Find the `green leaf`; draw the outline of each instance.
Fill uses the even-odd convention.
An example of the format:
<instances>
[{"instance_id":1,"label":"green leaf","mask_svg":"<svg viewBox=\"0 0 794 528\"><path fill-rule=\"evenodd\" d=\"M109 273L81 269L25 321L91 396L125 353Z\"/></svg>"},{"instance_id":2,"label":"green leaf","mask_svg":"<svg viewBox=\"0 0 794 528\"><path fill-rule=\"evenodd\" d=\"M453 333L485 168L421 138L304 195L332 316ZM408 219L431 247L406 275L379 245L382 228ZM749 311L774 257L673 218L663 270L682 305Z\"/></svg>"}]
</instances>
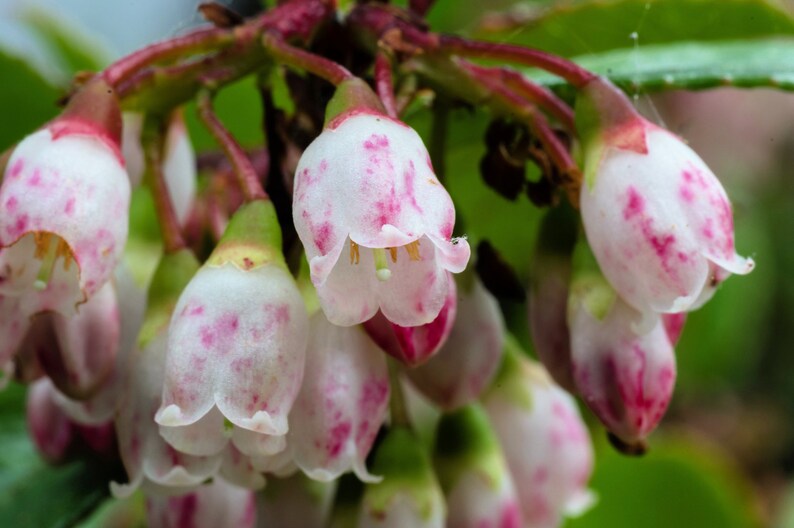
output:
<instances>
[{"instance_id":1,"label":"green leaf","mask_svg":"<svg viewBox=\"0 0 794 528\"><path fill-rule=\"evenodd\" d=\"M574 61L587 69L606 76L629 93L650 92L673 89L703 89L723 86L750 87L772 87L787 90L794 90L794 38L739 41L708 42L689 42L643 46L634 50L618 50L597 54L574 57ZM527 69L526 72L532 80L568 95L572 93L564 82L549 74Z\"/></svg>"},{"instance_id":2,"label":"green leaf","mask_svg":"<svg viewBox=\"0 0 794 528\"><path fill-rule=\"evenodd\" d=\"M617 48L631 48L635 46L634 33L639 49L654 44L684 41L711 41L794 34L794 20L786 10L769 0L721 0L717 2L702 0L589 0L573 2L559 2L529 20L521 27L495 34L481 35L489 39L527 45L566 56L596 53Z\"/></svg>"},{"instance_id":3,"label":"green leaf","mask_svg":"<svg viewBox=\"0 0 794 528\"><path fill-rule=\"evenodd\" d=\"M2 125L0 125L0 153L43 124L58 113L58 109L55 104L59 94L58 90L47 83L31 68L23 61L9 56L0 51L0 116L2 116Z\"/></svg>"},{"instance_id":4,"label":"green leaf","mask_svg":"<svg viewBox=\"0 0 794 528\"><path fill-rule=\"evenodd\" d=\"M29 24L59 63L65 73L70 76L80 71L100 71L110 60L110 55L95 42L91 41L77 29L71 27L62 20L42 9L35 8L26 12L24 20Z\"/></svg>"},{"instance_id":5,"label":"green leaf","mask_svg":"<svg viewBox=\"0 0 794 528\"><path fill-rule=\"evenodd\" d=\"M651 451L640 459L623 456L603 444L597 455L596 470L591 485L600 498L595 506L583 516L565 523L568 528L593 528L627 526L641 526L645 528L666 528L676 526L742 528L760 526L758 515L754 508L752 492L748 483L717 446L688 438L672 438L656 433Z\"/></svg>"}]
</instances>

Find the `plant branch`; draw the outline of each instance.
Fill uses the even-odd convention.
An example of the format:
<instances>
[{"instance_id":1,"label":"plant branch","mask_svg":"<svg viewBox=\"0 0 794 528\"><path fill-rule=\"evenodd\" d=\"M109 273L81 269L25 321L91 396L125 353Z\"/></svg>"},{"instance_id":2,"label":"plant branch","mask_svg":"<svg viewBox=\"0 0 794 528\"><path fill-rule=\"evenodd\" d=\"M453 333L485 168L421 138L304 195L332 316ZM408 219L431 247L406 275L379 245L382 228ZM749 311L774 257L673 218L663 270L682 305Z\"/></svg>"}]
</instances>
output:
<instances>
[{"instance_id":1,"label":"plant branch","mask_svg":"<svg viewBox=\"0 0 794 528\"><path fill-rule=\"evenodd\" d=\"M201 120L219 144L231 163L247 202L267 197L252 163L240 145L218 118L213 109L211 96L208 91L201 91L197 99L198 114Z\"/></svg>"},{"instance_id":2,"label":"plant branch","mask_svg":"<svg viewBox=\"0 0 794 528\"><path fill-rule=\"evenodd\" d=\"M393 118L398 118L397 106L395 98L391 61L385 51L379 51L376 56L374 68L374 75L376 90L381 101L389 116Z\"/></svg>"},{"instance_id":3,"label":"plant branch","mask_svg":"<svg viewBox=\"0 0 794 528\"><path fill-rule=\"evenodd\" d=\"M160 120L149 120L146 124L142 139L147 170L147 181L152 193L156 213L162 234L165 253L174 253L182 249L186 246L173 206L169 190L166 184L163 170L164 130L164 123Z\"/></svg>"},{"instance_id":4,"label":"plant branch","mask_svg":"<svg viewBox=\"0 0 794 528\"><path fill-rule=\"evenodd\" d=\"M272 32L267 32L262 38L262 43L267 53L277 61L284 64L307 71L335 85L339 85L343 81L354 78L347 69L335 62L287 43L284 39Z\"/></svg>"}]
</instances>

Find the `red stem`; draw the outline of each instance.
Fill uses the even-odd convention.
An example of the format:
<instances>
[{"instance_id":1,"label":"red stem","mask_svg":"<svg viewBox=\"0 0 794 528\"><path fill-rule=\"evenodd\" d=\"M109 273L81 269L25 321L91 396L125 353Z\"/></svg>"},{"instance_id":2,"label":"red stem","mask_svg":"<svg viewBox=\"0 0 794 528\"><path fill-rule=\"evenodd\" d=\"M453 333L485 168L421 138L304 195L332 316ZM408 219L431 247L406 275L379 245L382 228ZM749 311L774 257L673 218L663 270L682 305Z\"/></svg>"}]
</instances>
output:
<instances>
[{"instance_id":1,"label":"red stem","mask_svg":"<svg viewBox=\"0 0 794 528\"><path fill-rule=\"evenodd\" d=\"M386 53L381 51L377 53L374 68L374 74L376 89L378 95L389 116L393 118L398 118L398 112L395 97L391 62Z\"/></svg>"},{"instance_id":2,"label":"red stem","mask_svg":"<svg viewBox=\"0 0 794 528\"><path fill-rule=\"evenodd\" d=\"M315 54L289 44L279 36L272 32L267 32L262 39L263 45L268 53L279 62L305 70L337 86L344 81L355 77L347 69L335 62Z\"/></svg>"},{"instance_id":3,"label":"red stem","mask_svg":"<svg viewBox=\"0 0 794 528\"><path fill-rule=\"evenodd\" d=\"M181 229L174 210L169 191L165 182L163 167L164 134L160 125L156 134L145 138L144 153L149 176L149 185L152 192L155 209L163 240L165 253L174 253L187 246L182 235Z\"/></svg>"},{"instance_id":4,"label":"red stem","mask_svg":"<svg viewBox=\"0 0 794 528\"><path fill-rule=\"evenodd\" d=\"M501 67L484 67L465 61L459 61L460 66L467 70L476 77L501 77L505 85L531 102L536 104L553 116L569 131L575 132L575 119L573 109L551 91L534 83L516 71Z\"/></svg>"},{"instance_id":5,"label":"red stem","mask_svg":"<svg viewBox=\"0 0 794 528\"><path fill-rule=\"evenodd\" d=\"M183 36L155 43L120 59L106 68L103 73L105 80L112 86L116 86L145 67L154 63L182 57L187 53L197 53L216 49L224 45L234 43L235 36L233 32L225 29L215 28L198 30Z\"/></svg>"},{"instance_id":6,"label":"red stem","mask_svg":"<svg viewBox=\"0 0 794 528\"><path fill-rule=\"evenodd\" d=\"M197 104L199 117L224 151L231 163L247 201L267 198L258 176L250 160L243 149L231 134L219 120L213 109L211 95L207 92L201 92L197 99Z\"/></svg>"},{"instance_id":7,"label":"red stem","mask_svg":"<svg viewBox=\"0 0 794 528\"><path fill-rule=\"evenodd\" d=\"M503 60L543 69L564 79L577 88L581 88L594 79L596 75L568 60L542 51L509 44L475 41L456 36L440 35L438 39L439 50L464 56L478 58Z\"/></svg>"}]
</instances>

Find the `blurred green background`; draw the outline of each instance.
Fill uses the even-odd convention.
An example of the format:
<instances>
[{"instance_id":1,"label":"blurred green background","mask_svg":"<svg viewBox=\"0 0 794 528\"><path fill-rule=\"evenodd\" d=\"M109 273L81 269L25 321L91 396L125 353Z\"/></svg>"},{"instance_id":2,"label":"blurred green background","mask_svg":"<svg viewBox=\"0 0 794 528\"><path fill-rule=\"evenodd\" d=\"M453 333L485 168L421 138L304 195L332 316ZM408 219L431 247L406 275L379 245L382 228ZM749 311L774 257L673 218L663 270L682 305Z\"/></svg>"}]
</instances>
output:
<instances>
[{"instance_id":1,"label":"blurred green background","mask_svg":"<svg viewBox=\"0 0 794 528\"><path fill-rule=\"evenodd\" d=\"M720 177L734 203L738 252L754 257L758 266L751 276L729 279L707 306L690 316L677 351L679 374L674 401L659 430L651 438L649 455L635 459L617 454L605 440L603 429L588 415L597 449L596 471L591 485L600 498L596 508L566 525L573 527L794 527L794 237L794 95L781 90L794 87L794 23L789 4L760 0L607 0L589 1L439 0L428 18L435 29L530 45L580 60L613 77L632 94L646 116L680 134L701 154ZM69 76L78 70L99 68L111 58L97 55L91 27L60 23L58 17L40 10L0 12L0 16L29 28L48 61L46 69L16 49L0 50L0 152L53 116ZM526 285L541 211L524 196L508 203L482 182L478 170L489 115L479 108L457 108L451 111L446 153L446 182L471 241L490 240ZM78 467L48 469L37 458L24 435L23 388L14 385L0 395L0 526L8 526L3 517L26 497L52 501L48 518L64 524L86 496L82 487L63 492ZM218 99L219 114L246 146L261 143L259 100L252 81L243 81L225 91ZM530 349L524 304L511 301L502 302L512 330ZM407 120L429 139L430 112L417 104ZM188 111L189 124L197 149L213 148L213 143ZM755 88L724 87L706 91L686 91L724 85Z\"/></svg>"}]
</instances>

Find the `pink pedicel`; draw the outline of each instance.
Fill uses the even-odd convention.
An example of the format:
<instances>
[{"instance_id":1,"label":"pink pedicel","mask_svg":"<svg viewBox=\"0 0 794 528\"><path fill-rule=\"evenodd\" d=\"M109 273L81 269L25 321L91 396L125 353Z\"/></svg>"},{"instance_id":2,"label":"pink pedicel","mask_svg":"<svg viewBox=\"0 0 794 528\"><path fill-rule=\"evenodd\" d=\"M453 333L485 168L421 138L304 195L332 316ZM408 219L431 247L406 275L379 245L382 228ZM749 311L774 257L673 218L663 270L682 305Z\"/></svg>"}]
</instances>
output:
<instances>
[{"instance_id":1,"label":"pink pedicel","mask_svg":"<svg viewBox=\"0 0 794 528\"><path fill-rule=\"evenodd\" d=\"M183 495L169 496L154 494L147 494L146 509L148 526L160 528L254 528L256 524L256 499L252 491L228 483L222 479L214 479L211 483L203 485L195 490Z\"/></svg>"},{"instance_id":2,"label":"pink pedicel","mask_svg":"<svg viewBox=\"0 0 794 528\"><path fill-rule=\"evenodd\" d=\"M405 327L391 323L380 311L371 319L362 324L369 335L382 350L409 367L414 368L425 363L435 355L447 340L456 318L457 308L457 290L454 280L450 276L449 281L450 286L444 305L436 318L428 324L411 327Z\"/></svg>"},{"instance_id":3,"label":"pink pedicel","mask_svg":"<svg viewBox=\"0 0 794 528\"><path fill-rule=\"evenodd\" d=\"M499 365L505 338L504 322L497 301L476 278L468 288L460 287L457 304L457 315L448 339L438 352L425 364L406 371L409 380L420 392L435 404L446 410L456 409L478 398L491 381Z\"/></svg>"},{"instance_id":4,"label":"pink pedicel","mask_svg":"<svg viewBox=\"0 0 794 528\"><path fill-rule=\"evenodd\" d=\"M510 357L514 365L506 372L500 372L497 381L483 399L483 403L501 445L516 488L525 526L543 528L552 528L560 525L563 517L579 515L593 503L593 497L587 486L593 467L593 451L587 428L583 422L574 399L554 383L540 364L515 354Z\"/></svg>"},{"instance_id":5,"label":"pink pedicel","mask_svg":"<svg viewBox=\"0 0 794 528\"><path fill-rule=\"evenodd\" d=\"M613 86L594 81L591 94L606 95L611 102L625 103L602 109L603 129L591 131L600 141L589 146L600 156L590 156L591 165L585 168L588 174L580 196L580 206L587 239L604 274L621 297L640 312L677 313L697 308L713 293L713 277L718 274L723 281L730 273L745 274L753 270L753 259L740 257L735 251L732 209L726 193L719 181L699 156L675 135L645 120L632 110L622 123L609 121L614 108L631 105ZM639 148L636 140L624 141L628 136L642 138L643 148Z\"/></svg>"},{"instance_id":6,"label":"pink pedicel","mask_svg":"<svg viewBox=\"0 0 794 528\"><path fill-rule=\"evenodd\" d=\"M274 264L243 270L231 263L220 266L206 265L195 275L181 295L171 318L162 405L155 418L159 424L168 427L196 427L204 431L205 441L212 437L221 444L229 438L222 426L205 429L200 420L215 408L235 427L261 434L279 436L288 433L287 417L300 388L303 372L308 323L303 302L291 277L283 267ZM177 446L184 450L189 446Z\"/></svg>"},{"instance_id":7,"label":"pink pedicel","mask_svg":"<svg viewBox=\"0 0 794 528\"><path fill-rule=\"evenodd\" d=\"M581 304L575 308L570 323L574 379L580 396L610 432L629 445L638 444L654 430L664 415L672 396L676 374L676 363L670 335L661 318L657 316L649 332L638 335L634 329L634 323L640 315L618 297L604 319L599 321ZM677 329L670 328L674 336Z\"/></svg>"},{"instance_id":8,"label":"pink pedicel","mask_svg":"<svg viewBox=\"0 0 794 528\"><path fill-rule=\"evenodd\" d=\"M301 390L290 415L289 443L296 464L312 479L330 481L351 470L362 480L370 482L378 480L366 470L365 461L378 431L386 418L390 392L387 365L382 353L361 328L336 326L329 323L322 312L318 312L311 318L305 374Z\"/></svg>"},{"instance_id":9,"label":"pink pedicel","mask_svg":"<svg viewBox=\"0 0 794 528\"><path fill-rule=\"evenodd\" d=\"M0 293L37 297L35 311L54 310L68 316L75 313L77 305L93 295L108 281L122 253L127 237L130 190L123 163L107 142L85 133L66 133L56 136L53 124L25 138L12 153L0 192L0 258L4 264L0 272ZM36 280L43 275L49 279L43 284Z\"/></svg>"},{"instance_id":10,"label":"pink pedicel","mask_svg":"<svg viewBox=\"0 0 794 528\"><path fill-rule=\"evenodd\" d=\"M301 158L296 171L293 206L293 219L309 260L312 280L317 288L323 310L333 324L349 326L368 320L380 310L390 322L407 327L431 323L441 311L450 286L447 271L455 273L464 270L471 250L465 239L451 239L455 215L452 201L427 162L428 154L419 136L410 128L385 116L369 112L351 112L341 116L308 147Z\"/></svg>"}]
</instances>

